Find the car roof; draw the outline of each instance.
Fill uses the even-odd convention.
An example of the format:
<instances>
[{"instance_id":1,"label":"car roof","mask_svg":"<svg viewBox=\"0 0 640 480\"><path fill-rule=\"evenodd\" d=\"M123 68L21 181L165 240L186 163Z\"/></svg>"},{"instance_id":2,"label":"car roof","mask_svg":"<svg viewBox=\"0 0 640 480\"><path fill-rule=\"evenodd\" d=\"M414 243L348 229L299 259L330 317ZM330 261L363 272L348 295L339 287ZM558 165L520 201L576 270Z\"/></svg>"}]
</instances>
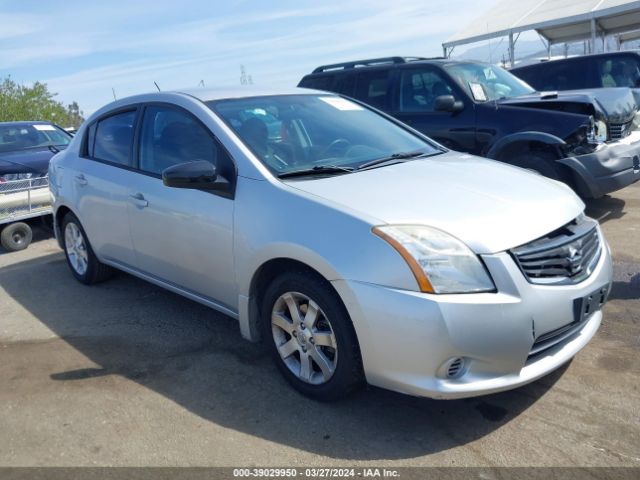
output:
<instances>
[{"instance_id":1,"label":"car roof","mask_svg":"<svg viewBox=\"0 0 640 480\"><path fill-rule=\"evenodd\" d=\"M640 55L640 50L634 50L628 50L605 52L595 53L580 55L575 55L564 58L542 59L536 62L528 63L524 65L517 65L510 70L524 69L530 67L552 63L571 61L576 61L583 58L592 58L607 57L625 55Z\"/></svg>"},{"instance_id":2,"label":"car roof","mask_svg":"<svg viewBox=\"0 0 640 480\"><path fill-rule=\"evenodd\" d=\"M376 58L376 59L352 61L342 63L319 66L306 76L316 76L340 74L346 74L369 69L400 68L405 66L437 64L443 66L471 63L481 65L491 65L489 63L475 60L453 59L442 57L427 58L417 57L397 57Z\"/></svg>"},{"instance_id":3,"label":"car roof","mask_svg":"<svg viewBox=\"0 0 640 480\"><path fill-rule=\"evenodd\" d=\"M224 88L216 88L182 89L167 93L176 93L189 95L198 99L204 102L208 101L238 98L247 98L259 96L286 95L294 95L325 94L336 95L331 93L305 88L296 87L288 88L269 88L247 85L247 86Z\"/></svg>"}]
</instances>

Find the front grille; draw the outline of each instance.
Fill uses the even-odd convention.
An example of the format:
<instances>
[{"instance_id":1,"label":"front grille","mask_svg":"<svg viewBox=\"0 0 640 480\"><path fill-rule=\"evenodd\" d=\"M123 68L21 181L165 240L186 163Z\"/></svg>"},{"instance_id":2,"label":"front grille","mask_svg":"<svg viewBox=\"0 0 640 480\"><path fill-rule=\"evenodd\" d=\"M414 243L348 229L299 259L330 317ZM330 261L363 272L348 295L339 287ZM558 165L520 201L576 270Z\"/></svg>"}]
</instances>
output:
<instances>
[{"instance_id":1,"label":"front grille","mask_svg":"<svg viewBox=\"0 0 640 480\"><path fill-rule=\"evenodd\" d=\"M572 284L580 282L589 276L600 258L602 247L600 238L597 228L597 223L593 220L584 218L570 223L546 236L512 250L512 254L526 278L532 283L541 284Z\"/></svg>"},{"instance_id":2,"label":"front grille","mask_svg":"<svg viewBox=\"0 0 640 480\"><path fill-rule=\"evenodd\" d=\"M632 120L625 123L609 123L609 132L610 140L618 140L623 138L627 136L631 133L632 128Z\"/></svg>"}]
</instances>

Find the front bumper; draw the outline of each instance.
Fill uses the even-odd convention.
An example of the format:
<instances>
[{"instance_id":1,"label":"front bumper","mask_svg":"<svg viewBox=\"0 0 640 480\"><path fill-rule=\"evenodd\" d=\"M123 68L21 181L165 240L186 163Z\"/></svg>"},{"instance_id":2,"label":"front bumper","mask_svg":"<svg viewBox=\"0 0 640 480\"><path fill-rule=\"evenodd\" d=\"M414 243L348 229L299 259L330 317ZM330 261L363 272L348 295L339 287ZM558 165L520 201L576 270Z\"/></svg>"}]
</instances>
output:
<instances>
[{"instance_id":1,"label":"front bumper","mask_svg":"<svg viewBox=\"0 0 640 480\"><path fill-rule=\"evenodd\" d=\"M577 177L579 193L584 197L591 198L598 198L606 194L620 189L640 180L640 130L636 130L630 135L620 140L603 145L595 151L588 154L560 159L557 161L572 169Z\"/></svg>"},{"instance_id":2,"label":"front bumper","mask_svg":"<svg viewBox=\"0 0 640 480\"><path fill-rule=\"evenodd\" d=\"M411 395L448 399L476 396L514 388L538 379L564 364L586 345L598 329L602 318L601 310L594 312L570 335L554 346L537 355L530 355L536 337L574 321L573 300L588 295L598 288L610 286L612 275L610 252L601 234L604 249L597 265L590 277L577 285L547 286L529 283L507 252L482 256L497 286L497 293L438 295L395 289L360 282L339 280L332 282L345 302L358 336L366 378L370 384ZM464 358L464 370L455 379L446 375L450 360Z\"/></svg>"}]
</instances>

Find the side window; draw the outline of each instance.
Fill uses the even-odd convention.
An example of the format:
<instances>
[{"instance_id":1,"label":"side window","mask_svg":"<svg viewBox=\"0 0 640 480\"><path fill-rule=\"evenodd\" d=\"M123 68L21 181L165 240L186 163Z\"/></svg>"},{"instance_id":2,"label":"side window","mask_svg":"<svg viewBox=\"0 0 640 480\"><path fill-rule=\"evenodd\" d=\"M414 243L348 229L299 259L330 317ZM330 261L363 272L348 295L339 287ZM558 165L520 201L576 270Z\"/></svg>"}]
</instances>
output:
<instances>
[{"instance_id":1,"label":"side window","mask_svg":"<svg viewBox=\"0 0 640 480\"><path fill-rule=\"evenodd\" d=\"M201 124L188 114L179 110L161 106L150 106L145 109L142 126L139 153L139 169L146 172L160 175L166 168L181 163L199 160L205 160L217 166L219 173L230 179L233 165L226 152L214 139L211 133Z\"/></svg>"},{"instance_id":2,"label":"side window","mask_svg":"<svg viewBox=\"0 0 640 480\"><path fill-rule=\"evenodd\" d=\"M374 107L382 110L386 109L388 102L389 80L389 74L388 70L379 70L375 71L363 72L357 75L355 97Z\"/></svg>"},{"instance_id":3,"label":"side window","mask_svg":"<svg viewBox=\"0 0 640 480\"><path fill-rule=\"evenodd\" d=\"M320 90L331 91L335 91L335 77L332 75L327 75L323 76L311 77L306 78L301 82L301 86L306 88L310 88Z\"/></svg>"},{"instance_id":4,"label":"side window","mask_svg":"<svg viewBox=\"0 0 640 480\"><path fill-rule=\"evenodd\" d=\"M401 112L429 112L434 111L434 101L436 97L443 95L453 95L453 90L449 82L439 72L432 70L411 70L402 70L399 107Z\"/></svg>"},{"instance_id":5,"label":"side window","mask_svg":"<svg viewBox=\"0 0 640 480\"><path fill-rule=\"evenodd\" d=\"M604 58L598 60L597 64L600 82L599 86L606 87L636 87L640 76L638 61L635 57L616 56L608 59Z\"/></svg>"},{"instance_id":6,"label":"side window","mask_svg":"<svg viewBox=\"0 0 640 480\"><path fill-rule=\"evenodd\" d=\"M129 111L110 116L98 121L96 124L89 129L88 140L89 145L88 152L89 156L98 160L102 160L121 165L128 166L132 166L131 155L130 155L136 111Z\"/></svg>"},{"instance_id":7,"label":"side window","mask_svg":"<svg viewBox=\"0 0 640 480\"><path fill-rule=\"evenodd\" d=\"M572 59L569 61L555 61L541 63L533 67L523 69L523 74L516 74L538 91L558 91L585 88L588 88L588 80L589 64L581 59L577 60Z\"/></svg>"},{"instance_id":8,"label":"side window","mask_svg":"<svg viewBox=\"0 0 640 480\"><path fill-rule=\"evenodd\" d=\"M352 97L354 96L355 79L355 75L349 73L342 76L338 78L336 92Z\"/></svg>"}]
</instances>

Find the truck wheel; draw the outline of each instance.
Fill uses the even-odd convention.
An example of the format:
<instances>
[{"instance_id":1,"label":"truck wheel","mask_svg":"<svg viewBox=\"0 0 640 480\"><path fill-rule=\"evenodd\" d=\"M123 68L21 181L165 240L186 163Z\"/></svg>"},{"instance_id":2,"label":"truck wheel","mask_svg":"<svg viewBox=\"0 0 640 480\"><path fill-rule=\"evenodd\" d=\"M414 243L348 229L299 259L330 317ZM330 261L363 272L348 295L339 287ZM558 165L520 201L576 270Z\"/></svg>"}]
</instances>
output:
<instances>
[{"instance_id":1,"label":"truck wheel","mask_svg":"<svg viewBox=\"0 0 640 480\"><path fill-rule=\"evenodd\" d=\"M261 309L263 336L277 366L288 382L301 393L317 400L328 401L339 399L354 391L363 383L362 364L356 335L347 311L335 292L327 283L310 272L294 271L277 276L268 287L263 297Z\"/></svg>"},{"instance_id":2,"label":"truck wheel","mask_svg":"<svg viewBox=\"0 0 640 480\"><path fill-rule=\"evenodd\" d=\"M100 262L93 251L86 234L75 214L67 213L63 220L61 229L63 249L70 269L75 278L82 283L89 285L103 281L110 277L113 271L112 268Z\"/></svg>"},{"instance_id":3,"label":"truck wheel","mask_svg":"<svg viewBox=\"0 0 640 480\"><path fill-rule=\"evenodd\" d=\"M512 164L512 165L537 172L546 177L566 183L568 183L564 177L559 167L555 163L556 157L549 153L545 152L532 152L520 156L508 162Z\"/></svg>"},{"instance_id":4,"label":"truck wheel","mask_svg":"<svg viewBox=\"0 0 640 480\"><path fill-rule=\"evenodd\" d=\"M0 244L8 251L17 251L26 249L32 240L32 232L31 228L28 224L21 222L18 222L7 225L2 231L0 235Z\"/></svg>"}]
</instances>

